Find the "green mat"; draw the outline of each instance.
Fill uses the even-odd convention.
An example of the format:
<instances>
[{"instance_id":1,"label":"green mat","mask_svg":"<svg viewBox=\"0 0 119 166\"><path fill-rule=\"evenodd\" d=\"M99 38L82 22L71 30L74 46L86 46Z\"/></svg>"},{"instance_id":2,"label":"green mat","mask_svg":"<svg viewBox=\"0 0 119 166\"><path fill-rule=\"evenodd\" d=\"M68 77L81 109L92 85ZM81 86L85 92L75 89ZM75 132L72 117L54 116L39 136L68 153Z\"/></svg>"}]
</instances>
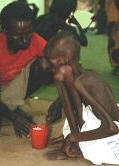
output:
<instances>
[{"instance_id":1,"label":"green mat","mask_svg":"<svg viewBox=\"0 0 119 166\"><path fill-rule=\"evenodd\" d=\"M58 94L57 90L54 85L51 85L47 86L43 86L39 88L36 92L31 95L31 98L33 98L37 100L38 99L48 100L51 101L55 100L58 96Z\"/></svg>"},{"instance_id":2,"label":"green mat","mask_svg":"<svg viewBox=\"0 0 119 166\"><path fill-rule=\"evenodd\" d=\"M110 85L111 86L115 96L117 102L119 102L119 77L117 76L112 75L112 69L110 65L107 50L107 37L103 35L96 35L92 32L88 32L87 34L88 40L88 47L86 48L82 48L81 51L81 63L83 67L83 68L93 70L100 73L103 77ZM38 89L31 97L36 97L36 99L54 100L58 95L58 93L54 85L49 85L51 86L44 86Z\"/></svg>"}]
</instances>

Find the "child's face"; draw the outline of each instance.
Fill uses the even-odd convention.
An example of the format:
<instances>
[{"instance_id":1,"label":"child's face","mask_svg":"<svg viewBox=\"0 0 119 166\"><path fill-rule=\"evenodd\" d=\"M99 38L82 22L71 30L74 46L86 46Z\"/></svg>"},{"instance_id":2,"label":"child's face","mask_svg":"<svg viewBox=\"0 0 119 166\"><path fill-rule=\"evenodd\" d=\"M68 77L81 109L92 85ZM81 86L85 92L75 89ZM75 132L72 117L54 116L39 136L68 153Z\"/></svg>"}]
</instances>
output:
<instances>
[{"instance_id":1,"label":"child's face","mask_svg":"<svg viewBox=\"0 0 119 166\"><path fill-rule=\"evenodd\" d=\"M54 75L55 80L62 81L67 81L65 82L69 83L73 82L73 74L72 67L69 65L65 65L58 68L60 69L57 71L56 72Z\"/></svg>"},{"instance_id":2,"label":"child's face","mask_svg":"<svg viewBox=\"0 0 119 166\"><path fill-rule=\"evenodd\" d=\"M53 70L55 80L64 81L69 82L69 80L71 80L73 74L72 73L72 68L70 64L71 60L71 57L73 56L69 56L69 54L65 56L59 56L51 57L50 56L49 61L52 67L52 72Z\"/></svg>"},{"instance_id":3,"label":"child's face","mask_svg":"<svg viewBox=\"0 0 119 166\"><path fill-rule=\"evenodd\" d=\"M59 70L60 67L66 65L70 65L70 64L72 60L72 56L70 51L68 50L69 51L65 51L61 53L58 51L53 53L56 55L52 55L49 59L49 61L52 67L53 71Z\"/></svg>"}]
</instances>

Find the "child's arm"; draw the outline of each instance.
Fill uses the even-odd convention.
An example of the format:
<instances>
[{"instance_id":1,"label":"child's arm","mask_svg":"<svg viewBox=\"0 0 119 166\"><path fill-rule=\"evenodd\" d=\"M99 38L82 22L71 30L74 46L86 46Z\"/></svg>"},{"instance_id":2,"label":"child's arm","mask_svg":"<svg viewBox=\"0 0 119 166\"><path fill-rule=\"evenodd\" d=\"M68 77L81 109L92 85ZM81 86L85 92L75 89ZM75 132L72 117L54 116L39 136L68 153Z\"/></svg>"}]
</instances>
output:
<instances>
[{"instance_id":1,"label":"child's arm","mask_svg":"<svg viewBox=\"0 0 119 166\"><path fill-rule=\"evenodd\" d=\"M96 109L93 110L96 111L99 116L98 117L100 118L101 122L101 126L98 128L90 131L82 132L78 134L72 134L68 136L68 140L69 138L71 142L85 141L98 139L110 136L118 133L119 132L117 127L116 126L113 122L110 116L109 115L101 105L97 102L93 96L91 96L86 89L79 78L77 78L74 83L74 86L80 95L83 96L92 107ZM95 112L94 113L95 115Z\"/></svg>"}]
</instances>

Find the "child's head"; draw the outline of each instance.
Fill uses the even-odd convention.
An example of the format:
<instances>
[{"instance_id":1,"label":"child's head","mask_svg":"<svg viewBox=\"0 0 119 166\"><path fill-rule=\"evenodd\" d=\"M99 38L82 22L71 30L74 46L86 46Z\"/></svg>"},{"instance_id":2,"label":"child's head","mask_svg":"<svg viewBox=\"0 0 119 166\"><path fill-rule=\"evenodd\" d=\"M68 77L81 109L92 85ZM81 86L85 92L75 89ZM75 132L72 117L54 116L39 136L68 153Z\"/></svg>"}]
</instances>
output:
<instances>
[{"instance_id":1,"label":"child's head","mask_svg":"<svg viewBox=\"0 0 119 166\"><path fill-rule=\"evenodd\" d=\"M49 40L45 48L44 53L46 58L50 63L53 67L57 67L61 65L64 65L69 64L74 61L76 60L79 55L80 49L80 45L78 41L74 35L68 32L59 32L58 34L54 36L51 40Z\"/></svg>"}]
</instances>

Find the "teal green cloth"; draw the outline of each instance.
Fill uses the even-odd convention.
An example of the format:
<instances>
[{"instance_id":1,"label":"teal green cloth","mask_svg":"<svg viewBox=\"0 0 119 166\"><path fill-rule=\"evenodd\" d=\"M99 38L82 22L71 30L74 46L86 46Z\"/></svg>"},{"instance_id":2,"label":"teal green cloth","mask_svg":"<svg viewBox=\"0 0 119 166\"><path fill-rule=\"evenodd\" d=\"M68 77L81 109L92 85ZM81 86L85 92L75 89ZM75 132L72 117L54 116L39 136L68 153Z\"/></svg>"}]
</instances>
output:
<instances>
[{"instance_id":1,"label":"teal green cloth","mask_svg":"<svg viewBox=\"0 0 119 166\"><path fill-rule=\"evenodd\" d=\"M43 86L36 91L36 92L31 95L31 98L33 98L37 100L38 99L42 99L47 100L51 101L49 100L53 101L54 100L58 97L58 93L56 88L55 85L50 85L48 86Z\"/></svg>"}]
</instances>

